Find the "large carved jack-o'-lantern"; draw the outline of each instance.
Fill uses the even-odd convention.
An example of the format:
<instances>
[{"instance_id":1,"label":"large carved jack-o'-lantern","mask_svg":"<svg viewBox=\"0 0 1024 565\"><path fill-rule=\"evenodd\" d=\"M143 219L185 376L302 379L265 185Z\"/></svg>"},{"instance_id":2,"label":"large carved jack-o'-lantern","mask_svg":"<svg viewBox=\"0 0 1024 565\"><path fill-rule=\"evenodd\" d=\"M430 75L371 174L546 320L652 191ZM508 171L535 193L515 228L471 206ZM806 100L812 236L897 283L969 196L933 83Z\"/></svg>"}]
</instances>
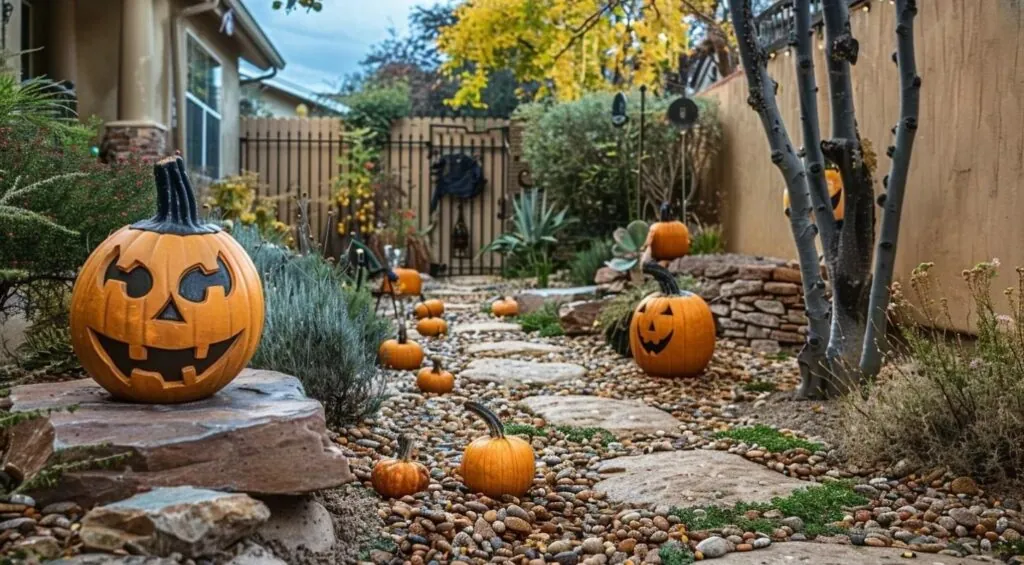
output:
<instances>
[{"instance_id":1,"label":"large carved jack-o'-lantern","mask_svg":"<svg viewBox=\"0 0 1024 565\"><path fill-rule=\"evenodd\" d=\"M74 286L71 305L71 338L76 353L87 372L116 398L149 403L172 403L192 401L210 396L230 382L249 362L260 340L264 319L264 300L259 276L250 258L234 239L216 226L200 222L194 193L180 158L167 158L154 167L159 206L155 217L122 228L98 246L84 264Z\"/></svg>"},{"instance_id":2,"label":"large carved jack-o'-lantern","mask_svg":"<svg viewBox=\"0 0 1024 565\"><path fill-rule=\"evenodd\" d=\"M708 305L698 295L680 290L673 276L668 270L653 262L644 264L644 272L652 275L659 283L662 291L648 296L637 306L630 323L630 348L636 362L648 375L663 377L680 377L697 375L704 371L714 352L716 335L714 319Z\"/></svg>"}]
</instances>

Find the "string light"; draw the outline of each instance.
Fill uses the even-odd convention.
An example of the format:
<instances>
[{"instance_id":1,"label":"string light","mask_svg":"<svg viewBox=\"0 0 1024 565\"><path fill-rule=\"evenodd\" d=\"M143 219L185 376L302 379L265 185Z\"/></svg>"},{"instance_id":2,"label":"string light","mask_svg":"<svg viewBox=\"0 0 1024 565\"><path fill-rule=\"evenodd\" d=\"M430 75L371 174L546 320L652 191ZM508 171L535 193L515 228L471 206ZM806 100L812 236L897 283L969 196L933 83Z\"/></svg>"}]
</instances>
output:
<instances>
[{"instance_id":1,"label":"string light","mask_svg":"<svg viewBox=\"0 0 1024 565\"><path fill-rule=\"evenodd\" d=\"M787 48L785 52L785 54L787 57L791 56L791 52L792 50L791 48Z\"/></svg>"},{"instance_id":2,"label":"string light","mask_svg":"<svg viewBox=\"0 0 1024 565\"><path fill-rule=\"evenodd\" d=\"M862 11L866 12L870 12L871 8L869 3L867 4L866 4L862 7Z\"/></svg>"}]
</instances>

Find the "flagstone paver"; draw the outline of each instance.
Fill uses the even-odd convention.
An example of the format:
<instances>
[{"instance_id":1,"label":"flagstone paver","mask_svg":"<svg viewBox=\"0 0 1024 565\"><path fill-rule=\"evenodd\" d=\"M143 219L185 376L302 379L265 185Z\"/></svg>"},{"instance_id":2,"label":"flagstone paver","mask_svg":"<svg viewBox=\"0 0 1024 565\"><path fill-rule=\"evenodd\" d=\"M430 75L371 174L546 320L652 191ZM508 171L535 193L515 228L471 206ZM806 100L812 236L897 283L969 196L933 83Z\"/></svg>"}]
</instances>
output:
<instances>
[{"instance_id":1,"label":"flagstone paver","mask_svg":"<svg viewBox=\"0 0 1024 565\"><path fill-rule=\"evenodd\" d=\"M790 542L774 544L768 548L751 552L730 553L712 562L719 565L894 565L902 563L914 563L918 565L975 565L982 561L945 555L917 553L917 559L907 559L900 556L906 550L887 548L876 548L829 544Z\"/></svg>"},{"instance_id":2,"label":"flagstone paver","mask_svg":"<svg viewBox=\"0 0 1024 565\"><path fill-rule=\"evenodd\" d=\"M559 346L542 343L535 343L524 341L511 340L513 341L506 341L486 343L477 343L469 345L466 351L468 355L477 356L542 355L546 355L552 353L561 353L567 351L566 347Z\"/></svg>"},{"instance_id":3,"label":"flagstone paver","mask_svg":"<svg viewBox=\"0 0 1024 565\"><path fill-rule=\"evenodd\" d=\"M605 478L594 486L594 490L606 493L611 500L639 506L666 505L680 507L691 507L715 505L727 506L742 502L769 502L773 497L789 495L792 491L812 484L773 471L764 466L726 452L707 450L660 452L642 455L614 458L601 463L598 470Z\"/></svg>"},{"instance_id":4,"label":"flagstone paver","mask_svg":"<svg viewBox=\"0 0 1024 565\"><path fill-rule=\"evenodd\" d=\"M472 361L466 368L459 373L459 378L505 384L549 384L583 377L587 371L581 366L570 363L545 363L507 359L487 358Z\"/></svg>"},{"instance_id":5,"label":"flagstone paver","mask_svg":"<svg viewBox=\"0 0 1024 565\"><path fill-rule=\"evenodd\" d=\"M479 322L475 323L461 324L454 327L451 331L458 334L469 333L483 333L506 332L518 332L522 331L522 327L518 324L505 322Z\"/></svg>"},{"instance_id":6,"label":"flagstone paver","mask_svg":"<svg viewBox=\"0 0 1024 565\"><path fill-rule=\"evenodd\" d=\"M675 431L681 423L666 412L637 401L623 400L592 396L574 395L562 396L537 396L525 398L521 404L546 420L549 424L602 428L614 433L625 432L642 432Z\"/></svg>"}]
</instances>

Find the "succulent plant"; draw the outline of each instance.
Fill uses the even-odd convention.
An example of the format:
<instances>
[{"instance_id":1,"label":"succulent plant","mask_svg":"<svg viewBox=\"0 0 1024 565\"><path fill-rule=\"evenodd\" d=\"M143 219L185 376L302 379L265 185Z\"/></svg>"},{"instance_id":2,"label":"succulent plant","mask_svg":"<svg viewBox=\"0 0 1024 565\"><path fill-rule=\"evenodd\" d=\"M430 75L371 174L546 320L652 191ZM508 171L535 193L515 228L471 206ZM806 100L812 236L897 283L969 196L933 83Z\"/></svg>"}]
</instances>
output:
<instances>
[{"instance_id":1,"label":"succulent plant","mask_svg":"<svg viewBox=\"0 0 1024 565\"><path fill-rule=\"evenodd\" d=\"M641 279L640 265L650 226L642 220L635 220L623 228L617 228L613 233L614 243L612 247L613 258L606 262L607 266L617 271L630 274L632 279L634 273Z\"/></svg>"}]
</instances>

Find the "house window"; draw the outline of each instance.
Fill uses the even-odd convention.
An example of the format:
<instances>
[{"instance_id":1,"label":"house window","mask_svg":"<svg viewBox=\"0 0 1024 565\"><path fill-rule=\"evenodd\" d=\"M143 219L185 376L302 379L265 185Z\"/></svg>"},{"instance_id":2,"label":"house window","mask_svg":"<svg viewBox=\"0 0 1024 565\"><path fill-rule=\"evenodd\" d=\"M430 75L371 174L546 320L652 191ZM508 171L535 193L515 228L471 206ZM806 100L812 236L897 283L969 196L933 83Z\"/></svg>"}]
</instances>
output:
<instances>
[{"instance_id":1,"label":"house window","mask_svg":"<svg viewBox=\"0 0 1024 565\"><path fill-rule=\"evenodd\" d=\"M34 48L32 40L33 18L32 5L24 0L21 4L20 31L20 54L21 79L26 80L34 76L32 71L33 53L30 51Z\"/></svg>"},{"instance_id":2,"label":"house window","mask_svg":"<svg viewBox=\"0 0 1024 565\"><path fill-rule=\"evenodd\" d=\"M222 66L190 33L187 37L187 51L188 75L186 93L186 152L190 168L211 179L219 178L220 172Z\"/></svg>"}]
</instances>

